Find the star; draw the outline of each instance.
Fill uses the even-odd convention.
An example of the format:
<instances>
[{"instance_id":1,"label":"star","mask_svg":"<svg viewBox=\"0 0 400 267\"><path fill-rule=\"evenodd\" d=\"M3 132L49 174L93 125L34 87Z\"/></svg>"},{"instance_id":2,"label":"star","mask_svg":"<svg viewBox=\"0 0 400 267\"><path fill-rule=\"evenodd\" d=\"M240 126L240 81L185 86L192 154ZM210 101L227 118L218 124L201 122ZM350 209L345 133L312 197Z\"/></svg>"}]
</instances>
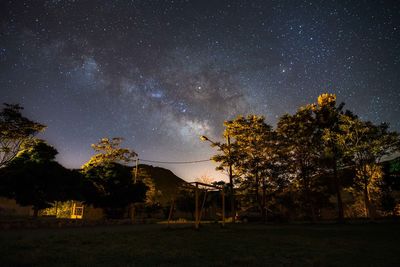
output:
<instances>
[{"instance_id":1,"label":"star","mask_svg":"<svg viewBox=\"0 0 400 267\"><path fill-rule=\"evenodd\" d=\"M0 102L19 103L25 108L26 115L48 126L41 136L53 144L60 152L58 160L67 167L77 168L91 157L91 145L103 137L125 137L125 144L149 159L168 160L194 160L210 158L216 150L199 141L198 136L204 134L216 140L222 140L223 122L241 114L255 113L266 117L269 124L275 126L280 117L315 99L321 93L336 93L339 101L345 102L348 109L376 123L389 122L393 130L400 130L398 98L400 83L399 37L397 20L400 5L399 1L367 2L352 1L345 3L339 1L307 3L290 1L260 2L246 5L239 1L218 0L211 5L208 1L161 1L143 1L84 2L76 1L36 1L28 5L22 1L5 1L2 19L2 37L0 41ZM224 174L214 171L213 162L188 168L166 166L188 181L207 173L225 180Z\"/></svg>"}]
</instances>

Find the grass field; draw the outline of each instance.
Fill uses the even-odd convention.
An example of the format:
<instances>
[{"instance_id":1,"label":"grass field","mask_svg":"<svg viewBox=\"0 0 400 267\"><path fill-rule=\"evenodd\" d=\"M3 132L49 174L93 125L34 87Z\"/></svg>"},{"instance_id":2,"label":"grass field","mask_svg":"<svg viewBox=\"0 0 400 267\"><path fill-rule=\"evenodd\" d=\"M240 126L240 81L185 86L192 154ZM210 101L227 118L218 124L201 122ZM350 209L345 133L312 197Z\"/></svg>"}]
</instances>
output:
<instances>
[{"instance_id":1,"label":"grass field","mask_svg":"<svg viewBox=\"0 0 400 267\"><path fill-rule=\"evenodd\" d=\"M400 225L390 224L326 225L247 225L229 225L223 229L216 225L205 225L198 231L187 225L174 225L169 229L164 225L143 225L58 229L12 230L0 231L0 266L7 266L400 266Z\"/></svg>"}]
</instances>

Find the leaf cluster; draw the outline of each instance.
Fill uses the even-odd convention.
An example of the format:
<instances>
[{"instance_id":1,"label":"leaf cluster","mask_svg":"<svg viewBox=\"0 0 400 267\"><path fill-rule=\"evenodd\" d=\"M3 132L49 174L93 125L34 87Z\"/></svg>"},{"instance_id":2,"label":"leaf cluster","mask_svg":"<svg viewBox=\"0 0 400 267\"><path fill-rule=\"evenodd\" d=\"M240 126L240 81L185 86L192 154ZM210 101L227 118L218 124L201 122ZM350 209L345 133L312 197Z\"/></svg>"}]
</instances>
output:
<instances>
[{"instance_id":1,"label":"leaf cluster","mask_svg":"<svg viewBox=\"0 0 400 267\"><path fill-rule=\"evenodd\" d=\"M30 139L34 136L39 132L44 130L45 126L39 123L30 120L22 115L21 112L23 109L20 105L4 104L4 107L0 113L0 167L4 166L12 160L17 154L20 150L20 146L26 141Z\"/></svg>"}]
</instances>

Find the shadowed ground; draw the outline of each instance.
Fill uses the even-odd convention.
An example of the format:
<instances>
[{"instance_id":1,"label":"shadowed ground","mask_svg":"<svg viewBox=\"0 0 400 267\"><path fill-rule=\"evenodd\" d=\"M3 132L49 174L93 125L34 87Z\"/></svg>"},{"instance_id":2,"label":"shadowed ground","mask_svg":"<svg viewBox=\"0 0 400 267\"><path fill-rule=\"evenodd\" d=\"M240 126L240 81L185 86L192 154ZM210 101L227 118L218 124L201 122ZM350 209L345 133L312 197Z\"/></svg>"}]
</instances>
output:
<instances>
[{"instance_id":1,"label":"shadowed ground","mask_svg":"<svg viewBox=\"0 0 400 267\"><path fill-rule=\"evenodd\" d=\"M144 225L57 229L11 230L0 232L0 252L1 266L268 266L398 266L400 259L400 224L359 224L353 225L229 225L223 230L217 225L205 225L198 231L187 225L174 225L168 230L165 225Z\"/></svg>"}]
</instances>

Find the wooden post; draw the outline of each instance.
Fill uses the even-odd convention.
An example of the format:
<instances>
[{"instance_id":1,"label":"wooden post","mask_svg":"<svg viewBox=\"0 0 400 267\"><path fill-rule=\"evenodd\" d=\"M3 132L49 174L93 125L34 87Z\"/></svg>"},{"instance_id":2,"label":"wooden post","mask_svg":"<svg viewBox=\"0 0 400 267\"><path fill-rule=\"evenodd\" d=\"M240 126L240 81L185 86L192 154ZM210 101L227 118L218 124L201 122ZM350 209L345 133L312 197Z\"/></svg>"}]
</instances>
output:
<instances>
[{"instance_id":1,"label":"wooden post","mask_svg":"<svg viewBox=\"0 0 400 267\"><path fill-rule=\"evenodd\" d=\"M131 224L134 224L135 222L135 207L134 203L131 203L130 206L130 214Z\"/></svg>"},{"instance_id":2,"label":"wooden post","mask_svg":"<svg viewBox=\"0 0 400 267\"><path fill-rule=\"evenodd\" d=\"M235 223L236 219L236 215L235 198L234 190L233 177L232 163L231 152L231 146L230 137L228 134L227 139L228 150L229 168L229 174L228 172L229 178L230 190L231 196L230 200L231 206L232 222Z\"/></svg>"},{"instance_id":3,"label":"wooden post","mask_svg":"<svg viewBox=\"0 0 400 267\"><path fill-rule=\"evenodd\" d=\"M134 180L135 185L137 183L138 173L139 158L137 158L136 161L135 175Z\"/></svg>"},{"instance_id":4,"label":"wooden post","mask_svg":"<svg viewBox=\"0 0 400 267\"><path fill-rule=\"evenodd\" d=\"M55 216L57 219L58 215L58 201L55 201L55 205L56 203L55 208Z\"/></svg>"},{"instance_id":5,"label":"wooden post","mask_svg":"<svg viewBox=\"0 0 400 267\"><path fill-rule=\"evenodd\" d=\"M172 201L169 214L168 219L168 226L169 228L170 221L172 218L173 211L174 207L175 200L173 197Z\"/></svg>"},{"instance_id":6,"label":"wooden post","mask_svg":"<svg viewBox=\"0 0 400 267\"><path fill-rule=\"evenodd\" d=\"M222 227L225 227L225 197L224 188L222 188Z\"/></svg>"},{"instance_id":7,"label":"wooden post","mask_svg":"<svg viewBox=\"0 0 400 267\"><path fill-rule=\"evenodd\" d=\"M199 194L198 190L199 188L198 184L196 181L195 197L195 228L198 229L199 227L199 209L198 205L199 199L198 200Z\"/></svg>"},{"instance_id":8,"label":"wooden post","mask_svg":"<svg viewBox=\"0 0 400 267\"><path fill-rule=\"evenodd\" d=\"M73 205L72 203L71 213L71 217L72 219L76 219L75 211L76 207L76 205L75 201L72 201Z\"/></svg>"},{"instance_id":9,"label":"wooden post","mask_svg":"<svg viewBox=\"0 0 400 267\"><path fill-rule=\"evenodd\" d=\"M207 188L204 193L205 194L203 199L201 209L200 207L199 217L199 221L201 221L204 207L205 205L207 194L207 190L208 192Z\"/></svg>"}]
</instances>

